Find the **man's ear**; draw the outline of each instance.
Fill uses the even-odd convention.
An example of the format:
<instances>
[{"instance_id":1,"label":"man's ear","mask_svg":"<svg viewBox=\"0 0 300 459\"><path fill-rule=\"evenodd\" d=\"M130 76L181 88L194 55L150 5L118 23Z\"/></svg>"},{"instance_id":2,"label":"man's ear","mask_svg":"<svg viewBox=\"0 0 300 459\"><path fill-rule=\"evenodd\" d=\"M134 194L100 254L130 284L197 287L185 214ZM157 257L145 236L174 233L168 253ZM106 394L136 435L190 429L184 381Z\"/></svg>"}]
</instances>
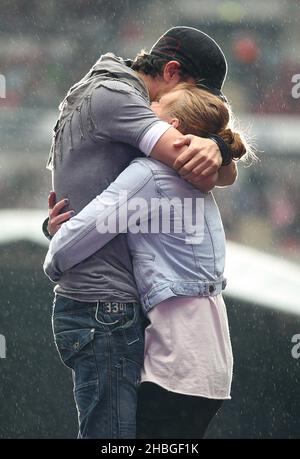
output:
<instances>
[{"instance_id":1,"label":"man's ear","mask_svg":"<svg viewBox=\"0 0 300 459\"><path fill-rule=\"evenodd\" d=\"M180 122L178 118L172 118L172 121L171 119L170 123L175 129L178 129L180 125Z\"/></svg>"},{"instance_id":2,"label":"man's ear","mask_svg":"<svg viewBox=\"0 0 300 459\"><path fill-rule=\"evenodd\" d=\"M181 80L180 71L181 64L179 62L175 61L170 61L166 63L166 64L163 71L163 77L165 81L165 82L178 84Z\"/></svg>"}]
</instances>

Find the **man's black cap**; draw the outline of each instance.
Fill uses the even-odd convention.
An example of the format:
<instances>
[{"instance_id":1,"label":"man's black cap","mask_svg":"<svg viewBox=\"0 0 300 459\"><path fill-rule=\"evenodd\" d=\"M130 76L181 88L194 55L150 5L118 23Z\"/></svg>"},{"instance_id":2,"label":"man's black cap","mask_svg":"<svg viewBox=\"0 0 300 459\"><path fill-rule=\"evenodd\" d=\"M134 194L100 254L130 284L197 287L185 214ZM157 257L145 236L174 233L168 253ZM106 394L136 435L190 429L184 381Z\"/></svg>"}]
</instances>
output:
<instances>
[{"instance_id":1,"label":"man's black cap","mask_svg":"<svg viewBox=\"0 0 300 459\"><path fill-rule=\"evenodd\" d=\"M224 54L218 44L209 36L203 32L194 28L182 26L178 26L170 29L164 34L159 39L151 49L150 54L155 56L178 61L187 73L196 79L197 86L205 88L226 100L221 91L227 72L227 63Z\"/></svg>"}]
</instances>

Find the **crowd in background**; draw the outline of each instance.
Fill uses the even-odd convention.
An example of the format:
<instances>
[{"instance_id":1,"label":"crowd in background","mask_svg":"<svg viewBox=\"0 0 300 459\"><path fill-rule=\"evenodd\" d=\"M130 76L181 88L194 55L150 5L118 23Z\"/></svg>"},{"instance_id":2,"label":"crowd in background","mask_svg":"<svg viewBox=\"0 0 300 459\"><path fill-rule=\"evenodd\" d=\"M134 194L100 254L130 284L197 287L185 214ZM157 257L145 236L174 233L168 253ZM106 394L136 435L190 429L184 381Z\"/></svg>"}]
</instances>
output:
<instances>
[{"instance_id":1,"label":"crowd in background","mask_svg":"<svg viewBox=\"0 0 300 459\"><path fill-rule=\"evenodd\" d=\"M67 88L79 79L103 52L112 51L123 56L125 49L139 51L138 42L141 47L147 42L143 28L147 20L135 22L130 19L130 13L146 2L140 0L135 2L118 2L118 14L114 14L113 2L102 1L92 2L79 0L59 2L38 2L34 0L17 1L19 14L14 15L11 0L8 17L5 16L5 8L2 7L0 22L1 27L0 38L1 73L6 76L7 90L6 98L0 101L1 105L9 106L50 107L56 106ZM220 21L217 17L214 23L191 21L188 25L197 27L213 35L221 44L226 54L230 68L227 91L241 111L256 113L300 113L300 104L294 99L289 97L291 89L291 75L299 72L299 61L289 51L290 42L282 39L288 25L283 22L271 23L250 21L241 23ZM127 13L125 21L122 12ZM68 11L68 15L64 15L64 11Z\"/></svg>"},{"instance_id":2,"label":"crowd in background","mask_svg":"<svg viewBox=\"0 0 300 459\"><path fill-rule=\"evenodd\" d=\"M155 29L158 33L148 34L152 27L146 0L132 1L120 0L116 9L113 2L74 0L41 2L34 0L3 1L0 19L0 72L6 78L6 98L0 98L0 110L16 110L20 109L55 110L69 87L84 75L102 53L111 51L124 57L132 57L145 45L150 44L170 25L167 20L169 2L165 2L160 14L166 16ZM261 22L258 15L257 20L245 21L233 21L216 18L209 21L185 20L185 24L199 28L212 35L222 46L228 59L229 71L225 92L233 103L235 112L261 115L300 116L300 99L291 98L291 76L300 72L299 62L289 48L291 44L287 38L288 20ZM216 194L222 213L228 237L270 251L282 250L294 257L300 250L299 218L300 204L295 198L299 191L300 155L285 159L283 150L280 158L272 156L272 150L259 153L262 161L249 168L241 168L239 181L232 189L218 190ZM16 165L9 179L0 180L0 189L2 196L1 207L43 206L41 188L44 184L39 175L39 168L20 167ZM47 150L41 152L46 163ZM182 24L181 17L175 25ZM300 20L300 9L296 20ZM5 3L11 7L6 10Z\"/></svg>"}]
</instances>

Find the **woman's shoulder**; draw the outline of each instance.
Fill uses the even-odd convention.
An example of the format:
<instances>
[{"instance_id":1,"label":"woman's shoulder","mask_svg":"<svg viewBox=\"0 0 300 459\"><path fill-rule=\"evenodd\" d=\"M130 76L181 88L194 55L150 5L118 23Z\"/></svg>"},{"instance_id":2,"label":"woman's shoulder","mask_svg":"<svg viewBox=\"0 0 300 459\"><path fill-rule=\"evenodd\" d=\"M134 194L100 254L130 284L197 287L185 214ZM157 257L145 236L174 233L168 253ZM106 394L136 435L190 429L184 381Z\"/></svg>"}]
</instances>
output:
<instances>
[{"instance_id":1,"label":"woman's shoulder","mask_svg":"<svg viewBox=\"0 0 300 459\"><path fill-rule=\"evenodd\" d=\"M161 162L150 157L138 157L131 162L130 165L133 164L140 165L141 168L145 168L154 173L155 172L166 172L171 174L175 176L178 175L177 172L170 167Z\"/></svg>"}]
</instances>

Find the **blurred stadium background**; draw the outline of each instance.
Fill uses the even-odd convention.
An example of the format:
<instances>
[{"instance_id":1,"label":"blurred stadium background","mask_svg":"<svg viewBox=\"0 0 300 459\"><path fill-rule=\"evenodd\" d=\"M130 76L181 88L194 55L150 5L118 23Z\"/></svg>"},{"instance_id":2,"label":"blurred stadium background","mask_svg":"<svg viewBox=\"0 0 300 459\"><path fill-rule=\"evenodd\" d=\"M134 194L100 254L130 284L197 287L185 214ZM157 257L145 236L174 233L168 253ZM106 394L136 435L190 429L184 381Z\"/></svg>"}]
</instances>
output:
<instances>
[{"instance_id":1,"label":"blurred stadium background","mask_svg":"<svg viewBox=\"0 0 300 459\"><path fill-rule=\"evenodd\" d=\"M224 89L242 126L250 128L259 152L260 162L249 168L240 166L238 183L228 189L216 192L228 239L257 250L257 269L260 263L259 252L275 255L277 264L281 260L290 261L295 269L300 269L300 149L300 99L292 96L293 76L300 73L300 0L209 1L195 0L138 0L100 1L79 0L49 1L27 0L0 0L0 72L6 79L6 93L0 100L0 334L5 336L7 344L7 359L0 359L0 438L35 438L74 437L76 433L76 414L74 410L69 376L60 363L52 342L50 319L53 288L44 277L41 268L47 240L41 241L38 235L43 214L47 213L47 196L51 188L50 174L45 167L51 139L51 129L57 115L57 106L70 86L84 75L101 54L110 51L123 57L133 57L142 48L149 48L164 31L177 24L196 27L212 35L222 46L228 59L229 71ZM210 438L300 438L299 360L291 357L291 337L300 331L300 313L286 309L283 299L280 310L264 307L262 301L244 298L242 294L227 299L236 366L231 403L227 403L210 430ZM269 290L283 289L298 298L297 280L289 285L271 278L265 280ZM253 278L252 290L258 289Z\"/></svg>"}]
</instances>

